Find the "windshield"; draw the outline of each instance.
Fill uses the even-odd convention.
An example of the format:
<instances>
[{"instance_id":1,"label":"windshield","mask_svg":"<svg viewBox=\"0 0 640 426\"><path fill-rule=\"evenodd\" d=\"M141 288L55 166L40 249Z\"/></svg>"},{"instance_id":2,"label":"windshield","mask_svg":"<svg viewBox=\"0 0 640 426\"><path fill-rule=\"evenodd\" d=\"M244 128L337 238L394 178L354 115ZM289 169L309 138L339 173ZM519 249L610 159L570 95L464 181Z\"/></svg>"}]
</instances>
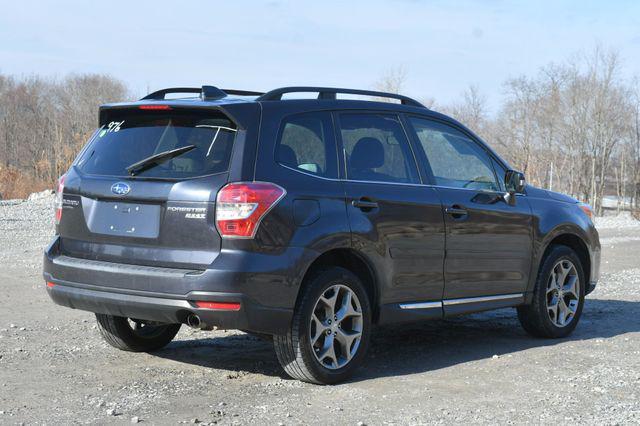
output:
<instances>
[{"instance_id":1,"label":"windshield","mask_svg":"<svg viewBox=\"0 0 640 426\"><path fill-rule=\"evenodd\" d=\"M147 111L130 110L111 113L106 123L99 129L74 164L84 173L96 175L129 176L127 168L136 163L158 154L179 150L176 155L163 161L152 164L136 173L136 176L155 178L187 178L223 172L227 171L236 131L234 124L224 114L208 111ZM192 146L192 149L180 149Z\"/></svg>"}]
</instances>

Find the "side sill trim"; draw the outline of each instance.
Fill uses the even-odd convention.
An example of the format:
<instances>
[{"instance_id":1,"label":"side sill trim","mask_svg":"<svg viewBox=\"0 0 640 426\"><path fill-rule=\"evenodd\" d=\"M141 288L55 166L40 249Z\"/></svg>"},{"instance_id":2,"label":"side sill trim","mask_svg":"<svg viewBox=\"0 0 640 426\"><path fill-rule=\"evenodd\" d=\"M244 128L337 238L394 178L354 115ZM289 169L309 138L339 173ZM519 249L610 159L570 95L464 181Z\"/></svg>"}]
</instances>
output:
<instances>
[{"instance_id":1,"label":"side sill trim","mask_svg":"<svg viewBox=\"0 0 640 426\"><path fill-rule=\"evenodd\" d=\"M442 302L437 301L439 302L425 302L409 303L405 303L399 304L400 309L406 310L411 309L425 309L442 308Z\"/></svg>"},{"instance_id":2,"label":"side sill trim","mask_svg":"<svg viewBox=\"0 0 640 426\"><path fill-rule=\"evenodd\" d=\"M488 302L500 300L506 300L522 298L524 297L524 293L518 293L514 294L501 295L465 298L453 299L443 300L444 307L445 306L474 303Z\"/></svg>"},{"instance_id":3,"label":"side sill trim","mask_svg":"<svg viewBox=\"0 0 640 426\"><path fill-rule=\"evenodd\" d=\"M512 294L466 298L450 299L441 301L407 303L402 303L398 305L400 309L404 310L423 309L437 309L446 306L466 304L488 302L502 300L507 300L523 298L525 293L515 293L517 294Z\"/></svg>"}]
</instances>

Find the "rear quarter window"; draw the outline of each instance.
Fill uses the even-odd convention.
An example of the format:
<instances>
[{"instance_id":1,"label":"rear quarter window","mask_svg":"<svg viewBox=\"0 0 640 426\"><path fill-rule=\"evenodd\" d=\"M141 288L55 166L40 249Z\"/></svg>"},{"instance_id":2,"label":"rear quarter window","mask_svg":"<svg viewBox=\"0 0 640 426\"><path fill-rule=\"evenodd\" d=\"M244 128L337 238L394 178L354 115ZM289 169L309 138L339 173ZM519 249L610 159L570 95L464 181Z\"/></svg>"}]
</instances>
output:
<instances>
[{"instance_id":1,"label":"rear quarter window","mask_svg":"<svg viewBox=\"0 0 640 426\"><path fill-rule=\"evenodd\" d=\"M280 135L276 149L276 161L285 166L302 172L327 178L337 178L337 159L335 142L331 120L329 113L323 112L313 112L294 115L283 120Z\"/></svg>"},{"instance_id":2,"label":"rear quarter window","mask_svg":"<svg viewBox=\"0 0 640 426\"><path fill-rule=\"evenodd\" d=\"M184 147L193 146L190 150L139 172L136 177L182 179L227 172L237 129L234 123L219 111L149 111L125 110L111 112L105 122L96 132L74 164L83 173L94 175L129 176L128 167L151 156Z\"/></svg>"}]
</instances>

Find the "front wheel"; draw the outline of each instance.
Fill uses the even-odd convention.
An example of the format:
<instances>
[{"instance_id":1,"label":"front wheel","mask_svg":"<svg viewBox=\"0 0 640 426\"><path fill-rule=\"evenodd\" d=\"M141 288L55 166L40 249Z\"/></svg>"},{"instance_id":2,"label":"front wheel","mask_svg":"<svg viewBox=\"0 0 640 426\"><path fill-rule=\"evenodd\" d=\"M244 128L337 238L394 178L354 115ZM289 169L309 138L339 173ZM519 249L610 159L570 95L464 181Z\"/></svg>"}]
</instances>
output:
<instances>
[{"instance_id":1,"label":"front wheel","mask_svg":"<svg viewBox=\"0 0 640 426\"><path fill-rule=\"evenodd\" d=\"M169 344L178 332L182 324L165 324L149 322L140 320L102 314L96 314L99 331L106 342L115 348L126 351L139 352L147 352L159 349Z\"/></svg>"},{"instance_id":2,"label":"front wheel","mask_svg":"<svg viewBox=\"0 0 640 426\"><path fill-rule=\"evenodd\" d=\"M287 374L295 379L318 384L330 384L342 381L349 377L362 363L368 348L371 324L371 309L367 292L358 277L344 268L335 267L320 271L307 281L296 307L290 330L286 335L274 336L274 346L279 361Z\"/></svg>"},{"instance_id":3,"label":"front wheel","mask_svg":"<svg viewBox=\"0 0 640 426\"><path fill-rule=\"evenodd\" d=\"M569 247L558 245L552 247L542 263L538 275L531 304L518 307L518 317L524 329L529 333L537 337L558 338L567 336L575 329L581 315L584 303L585 287L585 280L581 262L574 251Z\"/></svg>"}]
</instances>

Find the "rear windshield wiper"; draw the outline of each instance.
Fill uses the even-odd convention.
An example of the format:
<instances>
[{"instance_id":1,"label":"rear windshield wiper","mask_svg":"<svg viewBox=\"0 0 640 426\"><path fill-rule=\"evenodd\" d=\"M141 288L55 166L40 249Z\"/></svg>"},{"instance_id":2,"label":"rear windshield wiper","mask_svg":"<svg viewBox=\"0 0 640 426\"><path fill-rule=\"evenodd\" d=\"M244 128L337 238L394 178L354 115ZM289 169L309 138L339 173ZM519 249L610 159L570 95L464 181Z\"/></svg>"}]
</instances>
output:
<instances>
[{"instance_id":1,"label":"rear windshield wiper","mask_svg":"<svg viewBox=\"0 0 640 426\"><path fill-rule=\"evenodd\" d=\"M132 164L126 168L130 175L133 176L141 172L154 167L175 157L190 151L197 147L194 145L188 145L186 146L162 152L148 157Z\"/></svg>"}]
</instances>

